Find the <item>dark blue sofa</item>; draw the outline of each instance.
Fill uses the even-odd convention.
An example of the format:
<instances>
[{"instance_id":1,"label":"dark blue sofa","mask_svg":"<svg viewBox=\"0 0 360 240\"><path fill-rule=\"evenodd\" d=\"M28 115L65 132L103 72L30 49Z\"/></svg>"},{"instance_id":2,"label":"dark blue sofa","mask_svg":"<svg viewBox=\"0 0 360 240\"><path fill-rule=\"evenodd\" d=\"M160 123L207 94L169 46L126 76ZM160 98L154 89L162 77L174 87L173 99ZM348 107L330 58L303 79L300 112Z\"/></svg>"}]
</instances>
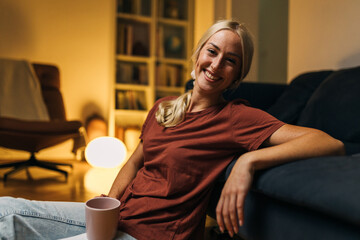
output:
<instances>
[{"instance_id":1,"label":"dark blue sofa","mask_svg":"<svg viewBox=\"0 0 360 240\"><path fill-rule=\"evenodd\" d=\"M333 71L325 71L309 72L301 75L294 79L289 85L256 83L243 83L235 92L226 94L227 99L242 98L247 99L253 106L263 109L283 121L292 124L317 128L344 142L347 156L337 156L313 158L285 164L255 173L254 182L245 202L245 224L240 229L239 236L247 240L341 240L360 239L360 67ZM219 179L214 188L207 214L215 218L215 209L222 187L234 164L233 161Z\"/></svg>"}]
</instances>

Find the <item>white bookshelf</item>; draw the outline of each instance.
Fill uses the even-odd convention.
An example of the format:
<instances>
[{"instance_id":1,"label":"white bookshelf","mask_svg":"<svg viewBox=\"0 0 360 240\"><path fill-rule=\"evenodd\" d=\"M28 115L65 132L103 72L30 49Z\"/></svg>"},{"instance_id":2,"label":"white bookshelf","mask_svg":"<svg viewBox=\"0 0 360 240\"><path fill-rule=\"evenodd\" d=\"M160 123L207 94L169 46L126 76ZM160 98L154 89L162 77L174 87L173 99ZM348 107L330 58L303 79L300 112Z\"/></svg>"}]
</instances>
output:
<instances>
[{"instance_id":1,"label":"white bookshelf","mask_svg":"<svg viewBox=\"0 0 360 240\"><path fill-rule=\"evenodd\" d=\"M145 119L148 112L158 98L170 95L180 95L184 90L184 85L190 77L191 65L190 61L193 39L193 0L117 0L116 29L116 48L115 61L116 77L112 89L112 105L109 122L110 134L115 135L116 128L140 127Z\"/></svg>"}]
</instances>

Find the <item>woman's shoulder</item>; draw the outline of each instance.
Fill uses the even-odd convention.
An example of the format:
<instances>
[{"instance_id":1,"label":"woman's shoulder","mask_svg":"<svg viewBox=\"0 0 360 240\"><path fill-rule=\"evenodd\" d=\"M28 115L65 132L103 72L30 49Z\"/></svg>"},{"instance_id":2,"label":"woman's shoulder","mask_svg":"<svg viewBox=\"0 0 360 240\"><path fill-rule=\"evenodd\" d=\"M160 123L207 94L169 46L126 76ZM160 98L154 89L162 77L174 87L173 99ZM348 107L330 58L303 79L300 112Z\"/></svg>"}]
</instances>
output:
<instances>
[{"instance_id":1,"label":"woman's shoulder","mask_svg":"<svg viewBox=\"0 0 360 240\"><path fill-rule=\"evenodd\" d=\"M243 99L237 99L230 101L227 105L229 109L229 110L233 116L240 115L242 115L242 117L254 115L260 115L265 113L263 110L253 107L247 100Z\"/></svg>"}]
</instances>

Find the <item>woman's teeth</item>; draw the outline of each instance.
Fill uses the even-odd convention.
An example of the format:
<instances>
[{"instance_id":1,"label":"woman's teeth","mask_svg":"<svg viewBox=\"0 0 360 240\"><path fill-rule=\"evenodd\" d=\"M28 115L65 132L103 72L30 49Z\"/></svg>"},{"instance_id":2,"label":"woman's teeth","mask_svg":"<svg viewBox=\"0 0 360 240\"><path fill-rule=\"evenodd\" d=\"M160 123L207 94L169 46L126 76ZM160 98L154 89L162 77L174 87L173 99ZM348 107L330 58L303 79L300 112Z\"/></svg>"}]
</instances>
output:
<instances>
[{"instance_id":1,"label":"woman's teeth","mask_svg":"<svg viewBox=\"0 0 360 240\"><path fill-rule=\"evenodd\" d=\"M207 71L205 71L205 75L210 79L212 80L216 80L220 79L220 77L216 77L212 75Z\"/></svg>"}]
</instances>

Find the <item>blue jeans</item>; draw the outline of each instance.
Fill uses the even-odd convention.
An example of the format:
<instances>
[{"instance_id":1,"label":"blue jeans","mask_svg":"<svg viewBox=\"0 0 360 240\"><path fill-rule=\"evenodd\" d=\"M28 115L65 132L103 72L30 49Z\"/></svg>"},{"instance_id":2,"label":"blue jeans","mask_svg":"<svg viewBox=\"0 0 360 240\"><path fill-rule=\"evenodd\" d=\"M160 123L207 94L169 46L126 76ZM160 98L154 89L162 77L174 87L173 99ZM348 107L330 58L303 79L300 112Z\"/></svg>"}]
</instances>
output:
<instances>
[{"instance_id":1,"label":"blue jeans","mask_svg":"<svg viewBox=\"0 0 360 240\"><path fill-rule=\"evenodd\" d=\"M85 203L67 202L31 201L19 198L5 197L0 197L0 240L24 239L28 240L51 239L59 239L81 234L86 232L85 225ZM117 235L116 239L120 240L129 240L136 239L129 235L119 231Z\"/></svg>"}]
</instances>

